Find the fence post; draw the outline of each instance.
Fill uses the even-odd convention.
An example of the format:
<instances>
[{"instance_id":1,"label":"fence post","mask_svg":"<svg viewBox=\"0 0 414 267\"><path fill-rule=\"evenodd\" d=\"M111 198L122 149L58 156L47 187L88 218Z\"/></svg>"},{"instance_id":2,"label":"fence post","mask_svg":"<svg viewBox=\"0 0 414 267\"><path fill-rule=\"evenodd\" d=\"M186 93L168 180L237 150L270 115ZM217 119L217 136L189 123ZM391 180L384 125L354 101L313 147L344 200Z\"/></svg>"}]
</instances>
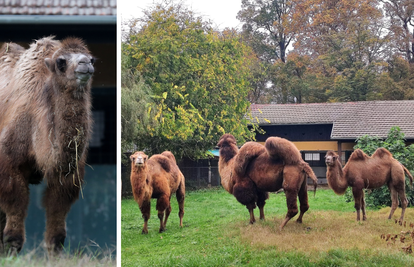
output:
<instances>
[{"instance_id":1,"label":"fence post","mask_svg":"<svg viewBox=\"0 0 414 267\"><path fill-rule=\"evenodd\" d=\"M210 159L208 159L208 186L210 189L211 185L211 166Z\"/></svg>"}]
</instances>

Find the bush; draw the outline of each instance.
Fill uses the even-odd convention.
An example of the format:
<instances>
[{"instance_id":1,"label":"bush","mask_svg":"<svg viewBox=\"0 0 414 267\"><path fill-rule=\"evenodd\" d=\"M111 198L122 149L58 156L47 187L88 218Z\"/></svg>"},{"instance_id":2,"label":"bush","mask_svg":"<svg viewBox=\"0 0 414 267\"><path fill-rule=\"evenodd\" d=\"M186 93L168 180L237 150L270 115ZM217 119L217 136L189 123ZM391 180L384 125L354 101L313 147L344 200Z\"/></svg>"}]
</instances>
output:
<instances>
[{"instance_id":1,"label":"bush","mask_svg":"<svg viewBox=\"0 0 414 267\"><path fill-rule=\"evenodd\" d=\"M382 147L386 148L393 154L394 158L401 162L412 174L414 169L414 143L406 147L405 140L405 136L399 127L392 127L389 132L387 138L384 140L380 140L379 138L367 135L361 137L356 140L357 144L354 148L355 149L359 148L369 155L373 154L377 148ZM365 195L365 200L368 207L380 208L384 206L391 206L391 199L390 192L387 185L385 185L380 188L372 190L366 190ZM410 205L414 205L414 190L410 187L409 178L406 177L406 195ZM348 188L346 195L347 201L353 201L352 191Z\"/></svg>"}]
</instances>

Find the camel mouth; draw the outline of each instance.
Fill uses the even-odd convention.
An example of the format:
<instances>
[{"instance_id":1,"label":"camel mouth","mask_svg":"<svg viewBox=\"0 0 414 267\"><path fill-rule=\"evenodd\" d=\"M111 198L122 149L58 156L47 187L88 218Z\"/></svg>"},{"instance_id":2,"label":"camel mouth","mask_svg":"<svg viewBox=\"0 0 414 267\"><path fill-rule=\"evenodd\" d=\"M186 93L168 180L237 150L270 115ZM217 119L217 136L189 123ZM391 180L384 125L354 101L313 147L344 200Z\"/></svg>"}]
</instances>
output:
<instances>
[{"instance_id":1,"label":"camel mouth","mask_svg":"<svg viewBox=\"0 0 414 267\"><path fill-rule=\"evenodd\" d=\"M325 161L326 165L331 166L335 165L334 164L334 162L330 159L326 159Z\"/></svg>"},{"instance_id":2,"label":"camel mouth","mask_svg":"<svg viewBox=\"0 0 414 267\"><path fill-rule=\"evenodd\" d=\"M92 73L88 73L76 72L76 80L77 80L79 84L85 84L89 81L92 76Z\"/></svg>"}]
</instances>

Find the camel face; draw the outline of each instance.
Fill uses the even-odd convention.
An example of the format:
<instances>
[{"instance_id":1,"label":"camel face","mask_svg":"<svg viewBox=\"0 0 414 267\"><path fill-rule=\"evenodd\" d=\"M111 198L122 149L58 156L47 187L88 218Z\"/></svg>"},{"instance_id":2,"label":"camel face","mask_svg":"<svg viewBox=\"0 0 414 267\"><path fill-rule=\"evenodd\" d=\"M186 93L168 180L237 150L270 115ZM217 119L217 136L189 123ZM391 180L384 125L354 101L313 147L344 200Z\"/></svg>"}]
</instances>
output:
<instances>
[{"instance_id":1,"label":"camel face","mask_svg":"<svg viewBox=\"0 0 414 267\"><path fill-rule=\"evenodd\" d=\"M95 61L93 57L87 54L79 53L75 53L71 54L67 54L59 56L55 61L56 67L55 67L57 71L66 76L66 79L71 80L76 80L77 85L86 85L94 73L94 69L93 65Z\"/></svg>"},{"instance_id":2,"label":"camel face","mask_svg":"<svg viewBox=\"0 0 414 267\"><path fill-rule=\"evenodd\" d=\"M338 155L336 155L333 153L328 152L325 157L325 162L327 166L331 166L335 165L335 163L338 157Z\"/></svg>"},{"instance_id":3,"label":"camel face","mask_svg":"<svg viewBox=\"0 0 414 267\"><path fill-rule=\"evenodd\" d=\"M141 152L137 152L130 156L130 157L132 164L138 167L140 167L144 166L148 158L148 157L145 153Z\"/></svg>"}]
</instances>

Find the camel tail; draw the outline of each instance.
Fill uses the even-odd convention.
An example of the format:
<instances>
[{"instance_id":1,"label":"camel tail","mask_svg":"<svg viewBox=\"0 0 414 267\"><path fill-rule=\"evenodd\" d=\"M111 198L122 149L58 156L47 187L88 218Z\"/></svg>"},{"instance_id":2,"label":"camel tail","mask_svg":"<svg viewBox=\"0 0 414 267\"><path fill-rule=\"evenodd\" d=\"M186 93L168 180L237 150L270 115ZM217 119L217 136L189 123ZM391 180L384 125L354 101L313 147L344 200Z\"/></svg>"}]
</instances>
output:
<instances>
[{"instance_id":1,"label":"camel tail","mask_svg":"<svg viewBox=\"0 0 414 267\"><path fill-rule=\"evenodd\" d=\"M307 162L303 162L303 170L307 175L307 176L313 180L314 184L314 197L316 196L316 192L318 181L316 176L312 169Z\"/></svg>"},{"instance_id":2,"label":"camel tail","mask_svg":"<svg viewBox=\"0 0 414 267\"><path fill-rule=\"evenodd\" d=\"M408 169L401 163L400 163L404 170L404 171L409 178L410 180L410 186L412 190L413 184L413 177Z\"/></svg>"},{"instance_id":3,"label":"camel tail","mask_svg":"<svg viewBox=\"0 0 414 267\"><path fill-rule=\"evenodd\" d=\"M240 149L237 155L236 156L234 163L234 170L237 175L241 177L244 177L246 173L247 169L251 161L252 161L264 152L264 148L261 144L254 142L246 142Z\"/></svg>"}]
</instances>

